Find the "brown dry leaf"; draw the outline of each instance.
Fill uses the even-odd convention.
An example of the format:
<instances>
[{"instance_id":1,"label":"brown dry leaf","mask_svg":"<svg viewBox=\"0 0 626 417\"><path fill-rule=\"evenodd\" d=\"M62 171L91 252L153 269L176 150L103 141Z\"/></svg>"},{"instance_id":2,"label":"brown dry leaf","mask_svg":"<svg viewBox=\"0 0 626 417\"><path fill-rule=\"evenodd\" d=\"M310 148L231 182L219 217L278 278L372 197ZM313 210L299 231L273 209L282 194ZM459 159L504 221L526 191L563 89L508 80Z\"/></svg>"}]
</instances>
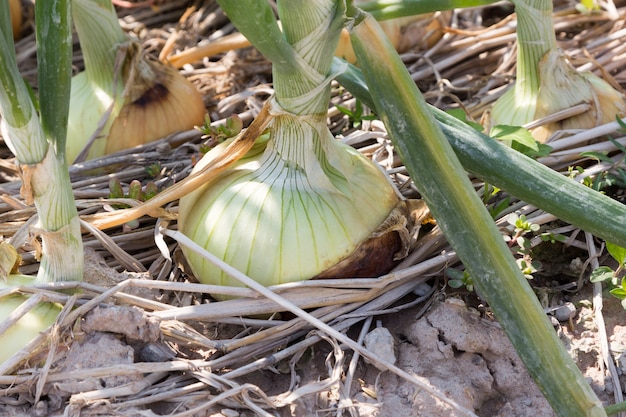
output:
<instances>
[{"instance_id":1,"label":"brown dry leaf","mask_svg":"<svg viewBox=\"0 0 626 417\"><path fill-rule=\"evenodd\" d=\"M6 281L8 275L18 273L18 268L21 262L21 257L13 246L7 242L0 242L0 280Z\"/></svg>"}]
</instances>

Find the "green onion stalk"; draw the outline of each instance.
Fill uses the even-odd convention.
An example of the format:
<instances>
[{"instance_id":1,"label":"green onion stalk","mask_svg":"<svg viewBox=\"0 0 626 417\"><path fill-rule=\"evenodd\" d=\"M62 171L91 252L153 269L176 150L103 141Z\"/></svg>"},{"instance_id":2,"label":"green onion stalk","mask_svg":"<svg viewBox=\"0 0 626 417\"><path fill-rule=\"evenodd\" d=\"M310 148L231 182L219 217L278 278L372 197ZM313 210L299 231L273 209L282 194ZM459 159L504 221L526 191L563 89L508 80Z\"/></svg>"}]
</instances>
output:
<instances>
[{"instance_id":1,"label":"green onion stalk","mask_svg":"<svg viewBox=\"0 0 626 417\"><path fill-rule=\"evenodd\" d=\"M626 229L615 226L626 223L626 209L624 205L613 199L565 176L478 131L466 123L447 113L433 106L428 106L465 169L478 177L520 199L550 213L571 224L607 241L626 247ZM375 103L360 69L350 65L346 70L337 76L337 80L358 99L371 108L375 108ZM344 66L337 59L336 66Z\"/></svg>"},{"instance_id":2,"label":"green onion stalk","mask_svg":"<svg viewBox=\"0 0 626 417\"><path fill-rule=\"evenodd\" d=\"M264 285L304 280L318 276L348 257L378 229L400 201L385 175L372 162L357 151L335 139L328 128L326 116L330 98L330 82L336 74L331 71L333 56L345 18L342 3L331 0L305 0L278 2L278 13L283 26L280 30L272 10L265 0L219 1L231 21L273 64L274 96L267 102L267 132L261 135L248 153L216 178L180 200L179 213L179 229L205 249ZM219 269L190 250L182 249L195 275L205 284L240 285ZM220 155L231 143L225 142L206 154L195 168L200 170ZM383 264L373 255L372 260ZM383 253L394 253L386 248Z\"/></svg>"},{"instance_id":3,"label":"green onion stalk","mask_svg":"<svg viewBox=\"0 0 626 417\"><path fill-rule=\"evenodd\" d=\"M68 102L71 72L71 54L72 50L70 10L68 1L57 0L50 2L41 2L36 9L40 104L41 114L39 115L17 67L12 36L6 29L11 27L2 22L2 43L0 55L0 80L2 84L0 91L0 109L2 134L6 143L15 156L22 176L22 194L28 204L33 202L37 208L38 224L33 232L42 239L41 262L37 278L38 282L50 282L82 280L83 268L83 253L80 226L67 167L64 161L64 149L67 126ZM2 18L6 20L8 14L3 1Z\"/></svg>"},{"instance_id":4,"label":"green onion stalk","mask_svg":"<svg viewBox=\"0 0 626 417\"><path fill-rule=\"evenodd\" d=\"M375 107L386 126L393 144L450 243L472 275L477 289L487 301L531 374L557 414L564 417L585 416L606 416L601 403L561 343L526 279L521 272L491 217L473 188L460 162L399 57L385 37L379 26L371 16L354 11L355 21L352 30L352 41Z\"/></svg>"},{"instance_id":5,"label":"green onion stalk","mask_svg":"<svg viewBox=\"0 0 626 417\"><path fill-rule=\"evenodd\" d=\"M8 11L8 2L0 2L0 128L5 142L15 156L22 179L21 193L26 203L36 205L38 221L32 232L35 238L41 240L41 258L37 278L13 274L15 268L7 268L0 279L3 289L36 283L44 283L64 281L81 281L83 277L83 248L80 225L64 154L70 86L72 49L70 5L66 0L38 1L35 8L40 110L38 114L28 89L18 70ZM1 325L2 361L18 350L54 320L59 310L57 306L49 303L40 303L12 326ZM0 298L1 314L3 320L27 298L19 294Z\"/></svg>"},{"instance_id":6,"label":"green onion stalk","mask_svg":"<svg viewBox=\"0 0 626 417\"><path fill-rule=\"evenodd\" d=\"M588 104L588 111L557 121L547 123L531 130L536 140L546 142L556 131L566 129L587 129L602 124L614 121L616 115L623 116L626 112L626 105L623 94L614 89L609 83L589 72L578 72L557 45L553 22L553 0L513 0L517 17L517 56L516 79L513 87L506 92L495 102L491 114L491 125L508 125L521 126L550 115L561 110L565 110L580 104Z\"/></svg>"}]
</instances>

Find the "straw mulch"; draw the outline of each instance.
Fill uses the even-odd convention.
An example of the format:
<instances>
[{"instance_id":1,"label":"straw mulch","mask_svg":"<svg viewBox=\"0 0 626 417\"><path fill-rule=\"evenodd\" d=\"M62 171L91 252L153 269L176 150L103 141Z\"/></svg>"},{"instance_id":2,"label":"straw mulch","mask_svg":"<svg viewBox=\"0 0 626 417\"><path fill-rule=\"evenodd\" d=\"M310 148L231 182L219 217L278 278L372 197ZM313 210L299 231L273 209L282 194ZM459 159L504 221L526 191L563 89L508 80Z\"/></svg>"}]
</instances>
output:
<instances>
[{"instance_id":1,"label":"straw mulch","mask_svg":"<svg viewBox=\"0 0 626 417\"><path fill-rule=\"evenodd\" d=\"M86 269L85 282L66 285L83 290L73 295L54 285L22 289L65 306L55 326L0 368L0 410L26 410L33 415L172 415L177 416L232 415L360 415L375 415L378 411L376 380L357 381L363 366L379 366L377 359L360 346L374 319L397 316L405 311L416 321L433 302L455 294L490 318L490 312L473 293L445 288L445 268L461 266L436 226L423 235L408 257L389 274L373 279L318 280L270 288L280 298L309 311L308 318L289 313L290 306L247 289L220 289L197 283L184 264L175 222L147 217L102 233L85 223ZM441 30L428 50L419 49L419 40L410 40L401 57L429 102L443 109L460 107L477 122L513 78L515 65L515 21L510 4L502 3L493 6L437 15ZM116 202L108 200L110 179L118 179L126 188L130 181L153 182L162 190L186 177L209 139L194 129L112 156L70 167L79 212L84 216L112 209ZM236 31L213 1L118 2L121 25L140 40L151 54L175 62L187 51L225 37ZM237 114L247 125L272 93L270 63L250 47L221 52L181 65L181 71L201 92L214 126ZM603 76L620 88L626 87L626 1L588 16L575 11L573 2L558 1L555 7L559 43L577 66ZM586 276L601 261L601 242L544 212L500 192L486 202L492 207L509 198L497 221L506 236L514 234L506 215L516 211L542 226L542 231L566 236L559 249L566 259L546 265L562 269L577 257L582 265L573 273L537 274L534 283L547 309L552 310L571 294L591 288ZM355 100L337 85L328 116L332 132L380 164L407 199L420 196L394 152L381 122L373 119L356 127L335 105L354 108ZM36 251L27 233L35 220L34 208L25 205L19 195L20 180L8 149L0 141L0 237L20 248L23 261L20 272L33 275L37 270ZM575 165L585 169L578 178L612 172L623 166L623 156L605 136L609 134L624 146L626 138L613 126L585 132L554 143L555 153L541 161L562 172ZM36 87L36 70L31 19L26 19L17 47L19 64L24 76ZM451 406L456 415L471 415L454 398L412 374L396 367L387 370ZM596 309L594 319L599 326L598 352L603 352L610 382L621 387L618 372L610 354L601 309ZM592 150L609 152L616 164L599 163L578 157L590 139L601 138ZM215 301L210 295L218 292L241 296L235 300ZM318 373L309 377L299 363L314 363ZM623 200L624 189L616 186L606 191ZM75 68L81 70L81 53L76 47ZM476 190L483 195L486 185L475 179ZM30 17L33 5L26 1L25 14ZM616 388L614 400L621 400L621 390ZM534 246L543 243L537 235L532 241ZM175 215L175 203L165 208ZM368 358L364 363L354 351Z\"/></svg>"}]
</instances>

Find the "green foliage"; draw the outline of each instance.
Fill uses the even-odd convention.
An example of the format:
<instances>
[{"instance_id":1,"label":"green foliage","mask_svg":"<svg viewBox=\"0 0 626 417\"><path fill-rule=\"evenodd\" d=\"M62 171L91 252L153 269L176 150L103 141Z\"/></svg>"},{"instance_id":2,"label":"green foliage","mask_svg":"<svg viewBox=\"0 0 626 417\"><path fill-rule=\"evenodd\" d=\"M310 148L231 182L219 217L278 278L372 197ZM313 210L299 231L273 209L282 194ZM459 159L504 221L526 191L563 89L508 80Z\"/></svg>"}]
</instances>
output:
<instances>
[{"instance_id":1,"label":"green foliage","mask_svg":"<svg viewBox=\"0 0 626 417\"><path fill-rule=\"evenodd\" d=\"M451 268L446 269L446 273L450 279L447 281L448 285L452 288L459 288L464 287L470 292L474 291L474 285L473 280L470 274L467 270L461 271Z\"/></svg>"},{"instance_id":2,"label":"green foliage","mask_svg":"<svg viewBox=\"0 0 626 417\"><path fill-rule=\"evenodd\" d=\"M544 242L549 242L553 244L557 242L563 242L567 239L564 235L558 234L554 234L550 232L545 232L540 235L541 240Z\"/></svg>"},{"instance_id":3,"label":"green foliage","mask_svg":"<svg viewBox=\"0 0 626 417\"><path fill-rule=\"evenodd\" d=\"M353 128L359 128L362 124L363 121L376 119L376 115L372 114L367 114L370 112L366 112L364 107L361 101L357 100L356 101L354 110L338 105L336 107L339 111L348 117L350 124Z\"/></svg>"},{"instance_id":4,"label":"green foliage","mask_svg":"<svg viewBox=\"0 0 626 417\"><path fill-rule=\"evenodd\" d=\"M481 124L468 119L467 114L463 109L459 108L450 109L446 110L446 113L465 123L473 128L479 132L483 132L484 128Z\"/></svg>"},{"instance_id":5,"label":"green foliage","mask_svg":"<svg viewBox=\"0 0 626 417\"><path fill-rule=\"evenodd\" d=\"M234 114L226 119L224 123L216 126L211 126L211 121L209 116L205 114L205 120L203 125L196 128L204 135L203 138L209 139L201 150L204 154L211 148L217 144L222 142L227 139L235 136L239 134L243 128L243 122L238 115Z\"/></svg>"},{"instance_id":6,"label":"green foliage","mask_svg":"<svg viewBox=\"0 0 626 417\"><path fill-rule=\"evenodd\" d=\"M493 127L490 133L490 136L510 146L521 153L532 158L537 158L547 156L549 155L552 149L550 146L537 142L528 130L519 126L498 125Z\"/></svg>"},{"instance_id":7,"label":"green foliage","mask_svg":"<svg viewBox=\"0 0 626 417\"><path fill-rule=\"evenodd\" d=\"M624 276L624 270L626 267L626 248L607 242L606 247L609 254L617 263L618 267L614 270L608 266L604 265L597 268L591 273L590 278L591 282L606 282L612 287L609 292L612 295L620 300L624 309L626 309L626 276Z\"/></svg>"},{"instance_id":8,"label":"green foliage","mask_svg":"<svg viewBox=\"0 0 626 417\"><path fill-rule=\"evenodd\" d=\"M596 160L599 163L603 163L608 165L607 169L595 175L584 177L580 183L598 192L603 192L610 187L615 187L626 188L626 165L624 165L624 156L615 161L605 152L583 152L580 156ZM586 172L581 166L575 167L568 167L568 176L573 179ZM611 138L609 139L623 155L626 155L626 148L618 142Z\"/></svg>"},{"instance_id":9,"label":"green foliage","mask_svg":"<svg viewBox=\"0 0 626 417\"><path fill-rule=\"evenodd\" d=\"M157 161L147 166L146 169L147 174L152 178L156 178L160 176L162 172L162 167L160 162L158 161Z\"/></svg>"},{"instance_id":10,"label":"green foliage","mask_svg":"<svg viewBox=\"0 0 626 417\"><path fill-rule=\"evenodd\" d=\"M528 256L521 257L523 258L515 259L522 272L527 279L533 279L533 274L537 272L541 268L541 263L537 261L534 261Z\"/></svg>"},{"instance_id":11,"label":"green foliage","mask_svg":"<svg viewBox=\"0 0 626 417\"><path fill-rule=\"evenodd\" d=\"M116 178L112 178L109 182L109 199L115 199L128 198L144 202L158 194L159 190L157 185L151 181L147 182L144 187L139 180L132 180L128 187L128 192L125 193L121 182ZM125 207L129 206L123 205Z\"/></svg>"},{"instance_id":12,"label":"green foliage","mask_svg":"<svg viewBox=\"0 0 626 417\"><path fill-rule=\"evenodd\" d=\"M523 232L521 233L531 232L535 232L539 230L539 225L533 223L528 220L525 215L518 215L517 213L513 213L509 215L507 221L511 224L515 226L515 233Z\"/></svg>"},{"instance_id":13,"label":"green foliage","mask_svg":"<svg viewBox=\"0 0 626 417\"><path fill-rule=\"evenodd\" d=\"M601 11L600 5L598 4L597 0L580 0L580 2L576 4L575 9L582 14L589 15L593 13L596 13Z\"/></svg>"}]
</instances>

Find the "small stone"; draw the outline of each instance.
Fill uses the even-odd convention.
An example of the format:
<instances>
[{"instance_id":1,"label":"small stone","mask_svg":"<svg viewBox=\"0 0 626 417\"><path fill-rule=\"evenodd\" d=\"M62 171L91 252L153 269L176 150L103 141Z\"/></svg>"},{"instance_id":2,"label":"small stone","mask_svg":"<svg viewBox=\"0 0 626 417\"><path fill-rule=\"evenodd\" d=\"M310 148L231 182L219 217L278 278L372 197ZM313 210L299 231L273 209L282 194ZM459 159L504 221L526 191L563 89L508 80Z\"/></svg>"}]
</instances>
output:
<instances>
[{"instance_id":1,"label":"small stone","mask_svg":"<svg viewBox=\"0 0 626 417\"><path fill-rule=\"evenodd\" d=\"M395 341L391 333L387 328L381 327L377 327L366 335L364 341L364 345L366 349L374 354L379 358L389 363L394 364L396 363L395 345Z\"/></svg>"},{"instance_id":2,"label":"small stone","mask_svg":"<svg viewBox=\"0 0 626 417\"><path fill-rule=\"evenodd\" d=\"M576 314L577 310L574 304L570 302L566 302L561 306L554 311L554 315L560 322L564 322L568 321L573 318Z\"/></svg>"}]
</instances>

